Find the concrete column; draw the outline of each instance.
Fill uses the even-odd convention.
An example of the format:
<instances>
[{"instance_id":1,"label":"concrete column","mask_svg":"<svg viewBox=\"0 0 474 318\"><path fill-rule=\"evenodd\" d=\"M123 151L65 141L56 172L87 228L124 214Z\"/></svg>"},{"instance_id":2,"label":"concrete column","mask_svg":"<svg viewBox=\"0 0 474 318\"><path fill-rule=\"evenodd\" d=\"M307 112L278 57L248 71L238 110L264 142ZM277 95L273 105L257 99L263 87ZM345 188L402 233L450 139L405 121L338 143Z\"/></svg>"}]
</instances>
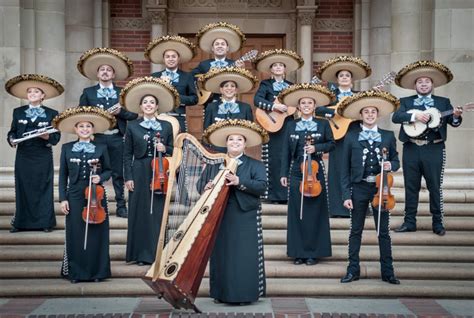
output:
<instances>
[{"instance_id":1,"label":"concrete column","mask_svg":"<svg viewBox=\"0 0 474 318\"><path fill-rule=\"evenodd\" d=\"M297 6L298 19L299 25L299 43L298 47L299 53L304 60L304 64L302 68L298 71L298 82L309 82L312 76L313 70L313 63L312 59L313 53L313 47L312 43L313 33L313 23L317 6Z\"/></svg>"},{"instance_id":2,"label":"concrete column","mask_svg":"<svg viewBox=\"0 0 474 318\"><path fill-rule=\"evenodd\" d=\"M23 6L20 10L21 36L21 46L22 50L21 55L22 56L21 71L23 73L34 73L36 69L35 57L36 51L35 24L35 15L34 0L27 0L22 2Z\"/></svg>"},{"instance_id":3,"label":"concrete column","mask_svg":"<svg viewBox=\"0 0 474 318\"><path fill-rule=\"evenodd\" d=\"M102 11L101 9L102 15L102 46L105 47L109 47L110 45L110 5L109 0L102 0Z\"/></svg>"},{"instance_id":4,"label":"concrete column","mask_svg":"<svg viewBox=\"0 0 474 318\"><path fill-rule=\"evenodd\" d=\"M149 17L151 20L151 38L152 40L159 37L163 36L167 34L167 28L166 26L167 22L167 18L166 14L165 9L161 9L157 10L149 11ZM163 70L164 66L160 64L151 63L150 70L151 73Z\"/></svg>"},{"instance_id":5,"label":"concrete column","mask_svg":"<svg viewBox=\"0 0 474 318\"><path fill-rule=\"evenodd\" d=\"M370 36L370 0L358 0L355 5L354 12L355 27L354 46L354 56L357 56L361 58L365 61L369 62L370 42L369 40ZM365 79L355 83L355 90L367 90L370 86L370 79Z\"/></svg>"},{"instance_id":6,"label":"concrete column","mask_svg":"<svg viewBox=\"0 0 474 318\"><path fill-rule=\"evenodd\" d=\"M102 31L103 25L103 17L102 8L103 10L102 0L94 0L94 5L93 3L94 11L93 9L94 19L94 47L102 47L103 45L103 35Z\"/></svg>"}]
</instances>

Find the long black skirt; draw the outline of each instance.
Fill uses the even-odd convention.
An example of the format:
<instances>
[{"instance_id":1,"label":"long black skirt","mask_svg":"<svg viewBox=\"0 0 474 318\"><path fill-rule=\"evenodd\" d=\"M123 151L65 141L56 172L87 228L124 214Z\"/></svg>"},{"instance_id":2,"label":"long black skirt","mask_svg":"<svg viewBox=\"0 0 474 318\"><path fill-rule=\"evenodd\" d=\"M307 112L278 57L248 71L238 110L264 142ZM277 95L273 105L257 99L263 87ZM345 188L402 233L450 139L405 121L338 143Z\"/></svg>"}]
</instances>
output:
<instances>
[{"instance_id":1,"label":"long black skirt","mask_svg":"<svg viewBox=\"0 0 474 318\"><path fill-rule=\"evenodd\" d=\"M150 213L151 197L150 186L152 179L151 157L147 157L142 159L134 160L133 165L134 191L129 193L129 208L127 237L126 262L142 262L150 264L155 261L156 248L160 230L165 200L165 194L153 194L153 213Z\"/></svg>"},{"instance_id":2,"label":"long black skirt","mask_svg":"<svg viewBox=\"0 0 474 318\"><path fill-rule=\"evenodd\" d=\"M19 145L16 155L15 164L16 211L11 223L14 227L22 230L52 228L56 225L53 200L53 178L54 174L52 150L50 147L45 147L42 143L38 145L32 140Z\"/></svg>"}]
</instances>

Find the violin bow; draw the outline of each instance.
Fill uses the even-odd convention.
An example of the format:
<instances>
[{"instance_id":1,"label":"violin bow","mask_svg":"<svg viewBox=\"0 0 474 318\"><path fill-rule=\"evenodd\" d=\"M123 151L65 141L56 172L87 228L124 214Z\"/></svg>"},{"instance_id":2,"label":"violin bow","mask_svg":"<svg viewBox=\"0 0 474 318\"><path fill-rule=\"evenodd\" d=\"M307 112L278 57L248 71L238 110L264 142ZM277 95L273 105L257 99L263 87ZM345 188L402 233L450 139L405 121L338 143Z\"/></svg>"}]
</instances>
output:
<instances>
[{"instance_id":1,"label":"violin bow","mask_svg":"<svg viewBox=\"0 0 474 318\"><path fill-rule=\"evenodd\" d=\"M383 147L382 152L381 171L380 176L379 195L378 217L377 224L377 237L379 237L380 231L380 226L381 210L382 206L383 190L383 178L385 157L387 151L385 147L384 149Z\"/></svg>"},{"instance_id":2,"label":"violin bow","mask_svg":"<svg viewBox=\"0 0 474 318\"><path fill-rule=\"evenodd\" d=\"M87 206L86 224L85 231L84 240L84 244L83 248L85 251L87 247L88 229L90 212L90 204L92 188L92 177L93 169L90 170L90 171L88 191ZM92 159L89 163L90 166L92 166L97 163L93 160Z\"/></svg>"},{"instance_id":3,"label":"violin bow","mask_svg":"<svg viewBox=\"0 0 474 318\"><path fill-rule=\"evenodd\" d=\"M153 149L154 147L153 155L153 159L152 164L153 162L152 175L152 181L150 187L150 215L154 214L153 213L154 189L153 190L155 178L155 166L156 154L157 138L159 138L155 135L153 142Z\"/></svg>"},{"instance_id":4,"label":"violin bow","mask_svg":"<svg viewBox=\"0 0 474 318\"><path fill-rule=\"evenodd\" d=\"M300 212L300 220L304 219L303 218L303 208L304 190L305 172L305 165L307 157L306 149L305 151L304 149L303 160L303 165L302 180L301 193Z\"/></svg>"}]
</instances>

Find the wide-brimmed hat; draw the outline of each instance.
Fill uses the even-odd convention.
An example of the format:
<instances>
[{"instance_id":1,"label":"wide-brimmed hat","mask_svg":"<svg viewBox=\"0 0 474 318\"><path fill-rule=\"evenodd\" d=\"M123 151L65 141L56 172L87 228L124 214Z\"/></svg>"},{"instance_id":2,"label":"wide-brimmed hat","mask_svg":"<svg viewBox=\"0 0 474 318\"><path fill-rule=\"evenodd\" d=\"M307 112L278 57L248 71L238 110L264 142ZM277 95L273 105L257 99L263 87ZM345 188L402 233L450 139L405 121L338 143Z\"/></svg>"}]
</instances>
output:
<instances>
[{"instance_id":1,"label":"wide-brimmed hat","mask_svg":"<svg viewBox=\"0 0 474 318\"><path fill-rule=\"evenodd\" d=\"M261 126L254 122L248 120L238 119L231 119L219 121L213 124L206 129L203 134L203 138L204 142L220 147L226 147L227 137L234 134L243 135L246 140L246 146L251 147L256 146L269 141L269 135Z\"/></svg>"},{"instance_id":2,"label":"wide-brimmed hat","mask_svg":"<svg viewBox=\"0 0 474 318\"><path fill-rule=\"evenodd\" d=\"M295 52L290 50L278 49L274 49L272 50L268 50L259 54L255 62L256 69L261 72L270 72L271 66L275 63L283 63L285 66L286 72L290 72L295 71L303 66L304 62L303 58Z\"/></svg>"},{"instance_id":3,"label":"wide-brimmed hat","mask_svg":"<svg viewBox=\"0 0 474 318\"><path fill-rule=\"evenodd\" d=\"M116 121L115 117L105 110L95 106L80 106L67 109L56 116L52 122L53 127L62 132L71 133L75 133L75 127L78 122L91 122L94 127L94 133L100 133L105 131L116 125Z\"/></svg>"},{"instance_id":4,"label":"wide-brimmed hat","mask_svg":"<svg viewBox=\"0 0 474 318\"><path fill-rule=\"evenodd\" d=\"M132 75L133 71L133 63L129 58L119 51L111 48L93 48L83 53L77 64L77 68L82 75L92 80L97 80L97 72L100 66L105 65L109 65L114 69L115 75L115 80L124 80Z\"/></svg>"},{"instance_id":5,"label":"wide-brimmed hat","mask_svg":"<svg viewBox=\"0 0 474 318\"><path fill-rule=\"evenodd\" d=\"M384 117L395 111L399 108L400 104L399 100L393 95L384 91L369 90L357 93L342 100L338 105L337 111L340 116L356 120L360 119L361 110L366 107L374 107L378 109L378 117Z\"/></svg>"},{"instance_id":6,"label":"wide-brimmed hat","mask_svg":"<svg viewBox=\"0 0 474 318\"><path fill-rule=\"evenodd\" d=\"M32 87L40 89L45 95L44 100L56 97L60 95L64 92L64 88L60 83L49 77L37 74L22 74L11 79L6 82L5 86L5 90L10 94L16 97L23 99L27 99L27 90Z\"/></svg>"},{"instance_id":7,"label":"wide-brimmed hat","mask_svg":"<svg viewBox=\"0 0 474 318\"><path fill-rule=\"evenodd\" d=\"M220 87L221 83L228 81L232 81L236 83L238 87L238 92L243 93L247 92L253 89L258 80L251 72L243 68L237 67L226 67L222 68L213 68L205 74L199 77L199 81L200 81L204 90L210 91L214 93L220 93Z\"/></svg>"},{"instance_id":8,"label":"wide-brimmed hat","mask_svg":"<svg viewBox=\"0 0 474 318\"><path fill-rule=\"evenodd\" d=\"M120 96L120 104L130 111L138 113L140 110L140 101L143 96L148 95L154 95L158 100L159 108L157 112L158 114L172 111L174 109L180 105L180 99L179 94L175 88L167 81L159 78L149 76L147 77L142 77L134 79L126 84L126 85L122 90Z\"/></svg>"},{"instance_id":9,"label":"wide-brimmed hat","mask_svg":"<svg viewBox=\"0 0 474 318\"><path fill-rule=\"evenodd\" d=\"M185 63L190 61L195 55L195 45L185 38L177 35L167 35L155 39L149 43L146 49L144 54L146 59L153 63L160 64L164 64L163 56L166 51L171 50L176 51L179 55L180 59L180 63Z\"/></svg>"},{"instance_id":10,"label":"wide-brimmed hat","mask_svg":"<svg viewBox=\"0 0 474 318\"><path fill-rule=\"evenodd\" d=\"M395 83L402 88L413 89L415 84L416 80L421 77L426 77L431 78L433 83L433 87L438 87L448 83L453 79L453 75L451 71L444 65L435 61L427 60L422 60L407 65L399 71L395 79Z\"/></svg>"},{"instance_id":11,"label":"wide-brimmed hat","mask_svg":"<svg viewBox=\"0 0 474 318\"><path fill-rule=\"evenodd\" d=\"M357 57L349 56L340 56L327 60L322 64L319 70L319 76L322 80L330 82L337 82L337 73L340 71L345 70L349 71L352 75L352 80L360 80L365 78L371 75L371 68L366 62L361 59Z\"/></svg>"},{"instance_id":12,"label":"wide-brimmed hat","mask_svg":"<svg viewBox=\"0 0 474 318\"><path fill-rule=\"evenodd\" d=\"M225 22L219 22L215 23L208 24L201 28L196 35L198 45L202 50L206 52L211 53L212 44L215 40L220 38L225 39L229 47L229 52L235 52L241 49L242 46L246 39L244 34L243 34L238 26Z\"/></svg>"},{"instance_id":13,"label":"wide-brimmed hat","mask_svg":"<svg viewBox=\"0 0 474 318\"><path fill-rule=\"evenodd\" d=\"M318 84L303 83L292 85L283 90L278 96L278 100L284 104L293 107L297 107L300 99L303 98L311 98L315 100L316 106L323 106L331 104L336 98L333 92L326 87Z\"/></svg>"}]
</instances>

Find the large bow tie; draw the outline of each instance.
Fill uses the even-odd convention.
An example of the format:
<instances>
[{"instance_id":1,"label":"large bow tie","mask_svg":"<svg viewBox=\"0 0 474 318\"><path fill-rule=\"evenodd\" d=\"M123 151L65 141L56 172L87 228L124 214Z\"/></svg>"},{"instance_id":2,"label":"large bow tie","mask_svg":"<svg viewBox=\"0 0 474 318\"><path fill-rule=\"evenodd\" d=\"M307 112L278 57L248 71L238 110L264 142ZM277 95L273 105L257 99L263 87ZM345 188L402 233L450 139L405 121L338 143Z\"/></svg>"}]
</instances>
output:
<instances>
[{"instance_id":1,"label":"large bow tie","mask_svg":"<svg viewBox=\"0 0 474 318\"><path fill-rule=\"evenodd\" d=\"M243 161L239 158L235 158L236 161L238 165L239 166L243 164ZM222 163L221 165L220 163L219 170L222 170L226 168L226 166Z\"/></svg>"},{"instance_id":2,"label":"large bow tie","mask_svg":"<svg viewBox=\"0 0 474 318\"><path fill-rule=\"evenodd\" d=\"M221 103L218 107L218 114L226 114L230 113L233 114L240 113L240 111L238 103L232 102L223 102L225 103Z\"/></svg>"},{"instance_id":3,"label":"large bow tie","mask_svg":"<svg viewBox=\"0 0 474 318\"><path fill-rule=\"evenodd\" d=\"M423 106L426 108L432 107L434 106L434 102L433 98L427 96L423 96L418 98L414 100L414 106Z\"/></svg>"},{"instance_id":4,"label":"large bow tie","mask_svg":"<svg viewBox=\"0 0 474 318\"><path fill-rule=\"evenodd\" d=\"M147 129L151 129L157 131L162 130L162 126L161 125L158 121L154 120L145 120L141 122L140 125L141 126Z\"/></svg>"},{"instance_id":5,"label":"large bow tie","mask_svg":"<svg viewBox=\"0 0 474 318\"><path fill-rule=\"evenodd\" d=\"M285 82L284 81L280 82L275 81L273 84L273 90L277 92L281 91L285 89L289 86L289 84Z\"/></svg>"},{"instance_id":6,"label":"large bow tie","mask_svg":"<svg viewBox=\"0 0 474 318\"><path fill-rule=\"evenodd\" d=\"M163 75L170 78L170 80L172 83L176 83L179 82L179 74L176 72L169 71L165 70L162 74Z\"/></svg>"},{"instance_id":7,"label":"large bow tie","mask_svg":"<svg viewBox=\"0 0 474 318\"><path fill-rule=\"evenodd\" d=\"M352 91L347 91L345 92L341 92L337 95L337 99L339 100L345 97L351 96L353 95Z\"/></svg>"},{"instance_id":8,"label":"large bow tie","mask_svg":"<svg viewBox=\"0 0 474 318\"><path fill-rule=\"evenodd\" d=\"M114 89L110 88L101 88L97 90L97 98L105 98L107 99L112 98L116 99L117 97L116 91Z\"/></svg>"},{"instance_id":9,"label":"large bow tie","mask_svg":"<svg viewBox=\"0 0 474 318\"><path fill-rule=\"evenodd\" d=\"M227 61L223 60L214 60L216 61L211 61L210 65L211 65L212 68L221 68L226 67L229 63Z\"/></svg>"},{"instance_id":10,"label":"large bow tie","mask_svg":"<svg viewBox=\"0 0 474 318\"><path fill-rule=\"evenodd\" d=\"M317 123L311 120L307 120L307 121L302 120L298 122L297 122L296 126L295 131L317 131Z\"/></svg>"},{"instance_id":11,"label":"large bow tie","mask_svg":"<svg viewBox=\"0 0 474 318\"><path fill-rule=\"evenodd\" d=\"M359 137L358 140L361 141L376 142L381 142L381 135L379 132L372 130L364 130L359 133Z\"/></svg>"},{"instance_id":12,"label":"large bow tie","mask_svg":"<svg viewBox=\"0 0 474 318\"><path fill-rule=\"evenodd\" d=\"M45 118L46 116L45 111L43 108L39 107L31 107L27 109L26 109L25 113L27 118L36 118L40 117L41 118Z\"/></svg>"},{"instance_id":13,"label":"large bow tie","mask_svg":"<svg viewBox=\"0 0 474 318\"><path fill-rule=\"evenodd\" d=\"M73 145L72 152L79 152L90 153L94 153L95 151L95 145L89 142L85 142L81 141L79 142L77 142Z\"/></svg>"}]
</instances>

